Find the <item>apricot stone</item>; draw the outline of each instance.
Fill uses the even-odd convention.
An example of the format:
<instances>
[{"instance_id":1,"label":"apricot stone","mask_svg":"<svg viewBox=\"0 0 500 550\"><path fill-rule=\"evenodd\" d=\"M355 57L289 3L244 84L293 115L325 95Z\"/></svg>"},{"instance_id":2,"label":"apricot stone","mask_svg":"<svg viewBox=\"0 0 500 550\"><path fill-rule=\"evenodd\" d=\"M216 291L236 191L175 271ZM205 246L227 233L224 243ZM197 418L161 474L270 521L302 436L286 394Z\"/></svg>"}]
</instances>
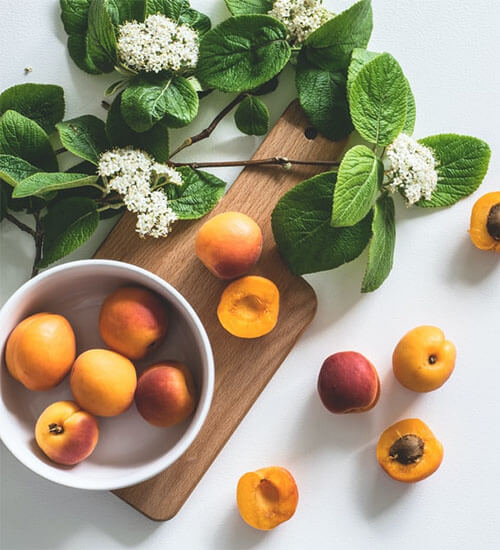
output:
<instances>
[{"instance_id":1,"label":"apricot stone","mask_svg":"<svg viewBox=\"0 0 500 550\"><path fill-rule=\"evenodd\" d=\"M142 373L138 380L135 398L137 409L144 419L154 426L163 427L173 426L183 421L191 415L195 408L197 399L195 386L190 372L186 366L174 361L164 361L150 367Z\"/></svg>"},{"instance_id":2,"label":"apricot stone","mask_svg":"<svg viewBox=\"0 0 500 550\"><path fill-rule=\"evenodd\" d=\"M70 370L76 355L76 344L74 332L70 324L63 316L50 313L38 313L25 319L14 328L7 341L5 359L7 367L11 375L28 389L38 391L50 389L58 385Z\"/></svg>"},{"instance_id":3,"label":"apricot stone","mask_svg":"<svg viewBox=\"0 0 500 550\"><path fill-rule=\"evenodd\" d=\"M359 353L350 351L333 354L324 361L319 374L317 387L321 399L325 407L332 413L364 412L374 407L378 400L380 393L380 384L378 374L372 363Z\"/></svg>"},{"instance_id":4,"label":"apricot stone","mask_svg":"<svg viewBox=\"0 0 500 550\"><path fill-rule=\"evenodd\" d=\"M246 274L259 260L262 250L263 239L261 229L252 218L242 213L236 212L227 212L215 216L203 224L198 233L195 244L196 254L203 264L217 277L221 279L232 279Z\"/></svg>"},{"instance_id":5,"label":"apricot stone","mask_svg":"<svg viewBox=\"0 0 500 550\"><path fill-rule=\"evenodd\" d=\"M283 467L273 466L244 474L240 479L237 488L237 503L240 514L243 520L252 527L262 530L269 530L290 519L295 512L298 502L298 491L296 483L291 473Z\"/></svg>"},{"instance_id":6,"label":"apricot stone","mask_svg":"<svg viewBox=\"0 0 500 550\"><path fill-rule=\"evenodd\" d=\"M53 461L65 465L74 465L86 459L94 450L98 442L99 432L97 421L91 414L80 409L78 405L71 401L61 401L52 404L43 411L36 424L35 431L35 438L42 451Z\"/></svg>"},{"instance_id":7,"label":"apricot stone","mask_svg":"<svg viewBox=\"0 0 500 550\"><path fill-rule=\"evenodd\" d=\"M166 307L160 297L150 290L139 287L122 287L115 291L106 298L101 308L99 320L99 331L104 342L112 349L131 359L140 359L145 357L149 352L157 347L164 339L168 328L168 317Z\"/></svg>"},{"instance_id":8,"label":"apricot stone","mask_svg":"<svg viewBox=\"0 0 500 550\"><path fill-rule=\"evenodd\" d=\"M76 401L82 408L95 415L108 417L120 414L126 410L132 403L137 382L135 367L129 359L113 351L101 349L92 349L81 354L76 360L71 371L70 384L73 395Z\"/></svg>"}]
</instances>

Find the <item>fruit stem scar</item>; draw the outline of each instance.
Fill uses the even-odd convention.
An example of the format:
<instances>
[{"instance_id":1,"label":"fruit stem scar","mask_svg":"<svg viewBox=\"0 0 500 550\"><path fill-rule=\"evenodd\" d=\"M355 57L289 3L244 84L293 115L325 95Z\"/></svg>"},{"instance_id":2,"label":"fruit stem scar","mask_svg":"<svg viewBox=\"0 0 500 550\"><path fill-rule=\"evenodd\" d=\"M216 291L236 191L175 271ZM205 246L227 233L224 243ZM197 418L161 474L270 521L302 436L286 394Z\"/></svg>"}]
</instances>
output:
<instances>
[{"instance_id":1,"label":"fruit stem scar","mask_svg":"<svg viewBox=\"0 0 500 550\"><path fill-rule=\"evenodd\" d=\"M433 354L429 356L428 360L431 365L435 364L437 361L437 356Z\"/></svg>"},{"instance_id":2,"label":"fruit stem scar","mask_svg":"<svg viewBox=\"0 0 500 550\"><path fill-rule=\"evenodd\" d=\"M488 215L487 222L487 230L490 236L495 240L500 240L500 202L491 208Z\"/></svg>"},{"instance_id":3,"label":"fruit stem scar","mask_svg":"<svg viewBox=\"0 0 500 550\"><path fill-rule=\"evenodd\" d=\"M52 423L48 425L49 431L49 432L55 434L62 434L64 431L64 427L56 423Z\"/></svg>"},{"instance_id":4,"label":"fruit stem scar","mask_svg":"<svg viewBox=\"0 0 500 550\"><path fill-rule=\"evenodd\" d=\"M422 458L424 451L424 442L421 438L414 434L406 434L395 441L388 452L391 459L395 460L401 464L406 465L417 463Z\"/></svg>"}]
</instances>

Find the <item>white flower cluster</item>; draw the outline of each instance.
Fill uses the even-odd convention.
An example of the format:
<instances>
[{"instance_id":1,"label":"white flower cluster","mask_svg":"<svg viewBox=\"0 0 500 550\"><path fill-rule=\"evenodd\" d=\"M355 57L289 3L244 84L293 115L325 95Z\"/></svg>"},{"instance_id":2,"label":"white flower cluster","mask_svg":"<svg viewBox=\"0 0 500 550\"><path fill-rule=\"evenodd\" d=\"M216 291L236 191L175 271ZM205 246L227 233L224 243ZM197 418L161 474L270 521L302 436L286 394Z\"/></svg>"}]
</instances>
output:
<instances>
[{"instance_id":1,"label":"white flower cluster","mask_svg":"<svg viewBox=\"0 0 500 550\"><path fill-rule=\"evenodd\" d=\"M288 33L288 39L293 43L301 43L314 31L334 16L334 14L328 11L325 7L321 5L321 0L275 0L272 8L267 14L280 20L287 27Z\"/></svg>"},{"instance_id":2,"label":"white flower cluster","mask_svg":"<svg viewBox=\"0 0 500 550\"><path fill-rule=\"evenodd\" d=\"M393 192L399 189L407 200L407 205L411 206L422 199L429 200L437 186L438 176L436 169L437 162L433 152L430 148L424 146L411 137L405 134L400 134L388 148L386 154L391 166L386 173L386 188Z\"/></svg>"},{"instance_id":3,"label":"white flower cluster","mask_svg":"<svg viewBox=\"0 0 500 550\"><path fill-rule=\"evenodd\" d=\"M122 196L124 204L128 210L137 214L136 230L141 237L150 236L156 238L167 236L170 231L172 223L177 220L177 216L168 204L167 197L163 191L152 188L158 180L165 179L167 183L182 185L182 177L174 168L155 162L148 154L138 150L130 149L116 149L103 153L100 159L98 169L99 174L106 179L108 192L114 191Z\"/></svg>"},{"instance_id":4,"label":"white flower cluster","mask_svg":"<svg viewBox=\"0 0 500 550\"><path fill-rule=\"evenodd\" d=\"M181 70L194 68L197 64L199 50L198 33L187 25L179 24L163 15L159 14L150 16L142 23L136 21L126 22L120 26L117 46L120 59L127 66L134 70L158 73L164 70L176 72Z\"/></svg>"}]
</instances>

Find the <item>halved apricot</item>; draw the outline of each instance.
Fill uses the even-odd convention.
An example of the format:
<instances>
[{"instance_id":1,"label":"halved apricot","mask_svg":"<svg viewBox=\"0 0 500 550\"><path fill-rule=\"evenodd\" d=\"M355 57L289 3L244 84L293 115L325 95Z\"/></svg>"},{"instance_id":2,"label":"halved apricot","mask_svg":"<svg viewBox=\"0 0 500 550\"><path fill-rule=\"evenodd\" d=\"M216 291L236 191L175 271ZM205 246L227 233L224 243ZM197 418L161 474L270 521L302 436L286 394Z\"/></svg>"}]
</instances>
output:
<instances>
[{"instance_id":1,"label":"halved apricot","mask_svg":"<svg viewBox=\"0 0 500 550\"><path fill-rule=\"evenodd\" d=\"M244 474L240 479L237 488L237 503L240 514L244 521L254 528L262 530L269 530L290 519L295 512L298 502L298 489L292 474L283 467L273 466Z\"/></svg>"},{"instance_id":2,"label":"halved apricot","mask_svg":"<svg viewBox=\"0 0 500 550\"><path fill-rule=\"evenodd\" d=\"M408 483L418 482L429 476L439 468L443 457L443 447L426 424L419 419L413 418L399 421L388 428L383 432L377 444L376 453L377 459L380 465L389 476L398 481Z\"/></svg>"},{"instance_id":3,"label":"halved apricot","mask_svg":"<svg viewBox=\"0 0 500 550\"><path fill-rule=\"evenodd\" d=\"M500 252L500 192L491 192L481 197L474 205L471 216L470 229L470 236L473 243L478 249Z\"/></svg>"},{"instance_id":4,"label":"halved apricot","mask_svg":"<svg viewBox=\"0 0 500 550\"><path fill-rule=\"evenodd\" d=\"M222 294L217 312L220 323L232 335L242 338L255 338L260 337L272 331L277 322L279 313L279 290L273 282L266 278L258 276L246 276L235 281L228 285Z\"/></svg>"}]
</instances>

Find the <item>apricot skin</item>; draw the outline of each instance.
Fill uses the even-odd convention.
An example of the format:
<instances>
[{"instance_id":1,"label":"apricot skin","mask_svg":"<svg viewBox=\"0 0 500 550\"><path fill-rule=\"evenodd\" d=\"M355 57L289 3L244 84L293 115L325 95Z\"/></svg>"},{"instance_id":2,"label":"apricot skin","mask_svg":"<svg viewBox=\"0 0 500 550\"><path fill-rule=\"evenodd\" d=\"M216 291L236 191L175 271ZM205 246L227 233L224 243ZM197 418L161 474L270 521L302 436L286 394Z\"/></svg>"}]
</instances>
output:
<instances>
[{"instance_id":1,"label":"apricot skin","mask_svg":"<svg viewBox=\"0 0 500 550\"><path fill-rule=\"evenodd\" d=\"M101 308L99 319L99 331L104 342L112 349L131 359L142 359L162 342L166 335L168 327L168 317L166 307L160 298L150 290L139 287L122 287L115 291L106 298Z\"/></svg>"},{"instance_id":2,"label":"apricot skin","mask_svg":"<svg viewBox=\"0 0 500 550\"><path fill-rule=\"evenodd\" d=\"M143 372L138 380L135 398L137 409L144 419L154 426L167 427L175 425L183 421L193 413L196 405L196 389L190 372L186 366L180 363L172 361L164 361L150 367Z\"/></svg>"},{"instance_id":3,"label":"apricot skin","mask_svg":"<svg viewBox=\"0 0 500 550\"><path fill-rule=\"evenodd\" d=\"M378 374L374 366L361 354L351 351L337 353L328 357L324 362L320 370L317 387L321 400L326 408L333 413L365 412L374 407L378 400L380 393L380 384Z\"/></svg>"},{"instance_id":4,"label":"apricot skin","mask_svg":"<svg viewBox=\"0 0 500 550\"><path fill-rule=\"evenodd\" d=\"M233 279L241 276L249 272L259 259L262 251L262 233L260 227L247 215L237 212L227 212L215 216L203 224L198 233L195 244L196 253L201 262L217 277L221 279Z\"/></svg>"},{"instance_id":5,"label":"apricot skin","mask_svg":"<svg viewBox=\"0 0 500 550\"><path fill-rule=\"evenodd\" d=\"M493 207L500 204L500 192L492 192L484 195L477 200L472 209L470 225L470 236L474 245L481 250L487 251L489 250L495 252L500 253L500 240L493 237L489 232L487 227L488 223L488 218L492 208Z\"/></svg>"},{"instance_id":6,"label":"apricot skin","mask_svg":"<svg viewBox=\"0 0 500 550\"><path fill-rule=\"evenodd\" d=\"M283 467L273 466L244 474L240 479L237 488L237 504L242 519L250 526L260 530L270 530L291 518L295 513L298 502L298 491L296 483L291 473Z\"/></svg>"},{"instance_id":7,"label":"apricot skin","mask_svg":"<svg viewBox=\"0 0 500 550\"><path fill-rule=\"evenodd\" d=\"M99 432L97 421L91 414L80 409L78 405L71 401L61 401L52 404L43 411L36 424L35 431L35 438L42 451L53 461L65 465L74 465L86 459L94 450L98 442Z\"/></svg>"},{"instance_id":8,"label":"apricot skin","mask_svg":"<svg viewBox=\"0 0 500 550\"><path fill-rule=\"evenodd\" d=\"M73 366L70 378L71 390L76 401L81 407L92 414L105 417L118 415L128 409L133 400L137 381L135 367L127 358L113 351L101 349L92 349L81 354L76 360Z\"/></svg>"},{"instance_id":9,"label":"apricot skin","mask_svg":"<svg viewBox=\"0 0 500 550\"><path fill-rule=\"evenodd\" d=\"M25 319L14 328L7 341L5 359L7 367L11 375L28 389L36 391L48 390L58 385L70 370L75 358L76 350L75 335L69 322L62 316L49 313L38 313Z\"/></svg>"},{"instance_id":10,"label":"apricot skin","mask_svg":"<svg viewBox=\"0 0 500 550\"><path fill-rule=\"evenodd\" d=\"M453 343L445 339L445 335L439 328L431 326L420 326L408 332L398 343L393 353L393 371L398 381L408 389L418 392L427 392L435 390L442 386L451 375L454 369L456 357L456 350Z\"/></svg>"}]
</instances>

